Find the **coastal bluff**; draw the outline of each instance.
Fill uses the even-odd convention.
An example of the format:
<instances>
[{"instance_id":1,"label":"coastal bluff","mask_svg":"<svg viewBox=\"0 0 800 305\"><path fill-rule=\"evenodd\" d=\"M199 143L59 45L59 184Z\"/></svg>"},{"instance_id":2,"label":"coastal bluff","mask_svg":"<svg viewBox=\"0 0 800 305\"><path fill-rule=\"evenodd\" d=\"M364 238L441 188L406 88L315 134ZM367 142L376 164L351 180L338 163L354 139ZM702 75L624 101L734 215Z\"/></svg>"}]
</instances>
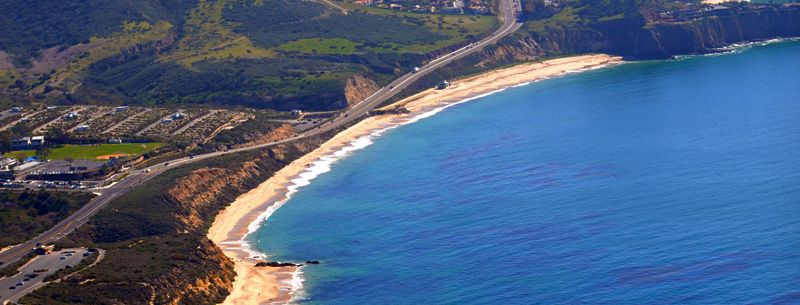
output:
<instances>
[{"instance_id":1,"label":"coastal bluff","mask_svg":"<svg viewBox=\"0 0 800 305\"><path fill-rule=\"evenodd\" d=\"M700 19L692 22L655 24L642 28L635 37L632 55L638 58L668 58L675 55L711 53L722 47L737 43L742 43L777 38L783 38L800 36L800 7L794 6L741 12L735 15L706 18Z\"/></svg>"},{"instance_id":2,"label":"coastal bluff","mask_svg":"<svg viewBox=\"0 0 800 305\"><path fill-rule=\"evenodd\" d=\"M779 38L788 38L800 36L800 6L782 6L743 10L723 16L713 16L680 22L648 22L643 15L636 13L627 14L621 18L589 24L585 27L573 27L564 29L550 28L545 32L531 31L521 38L515 41L506 40L496 48L487 48L483 55L482 65L490 65L492 61L525 61L547 56L557 56L581 53L605 53L637 59L663 59L681 55L704 54L716 52L721 48L735 44Z\"/></svg>"}]
</instances>

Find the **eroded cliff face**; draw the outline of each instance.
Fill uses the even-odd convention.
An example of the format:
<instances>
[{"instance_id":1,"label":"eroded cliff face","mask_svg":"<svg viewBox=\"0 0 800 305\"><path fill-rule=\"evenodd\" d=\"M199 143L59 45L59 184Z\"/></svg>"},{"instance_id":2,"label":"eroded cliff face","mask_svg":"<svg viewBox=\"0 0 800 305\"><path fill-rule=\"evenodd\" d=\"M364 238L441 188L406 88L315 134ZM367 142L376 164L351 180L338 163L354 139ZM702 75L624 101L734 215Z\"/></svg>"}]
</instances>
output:
<instances>
[{"instance_id":1,"label":"eroded cliff face","mask_svg":"<svg viewBox=\"0 0 800 305\"><path fill-rule=\"evenodd\" d=\"M380 86L373 80L364 77L360 75L356 75L347 79L344 89L344 93L347 100L349 106L352 106L360 102L364 99L368 97L380 89Z\"/></svg>"},{"instance_id":2,"label":"eroded cliff face","mask_svg":"<svg viewBox=\"0 0 800 305\"><path fill-rule=\"evenodd\" d=\"M286 124L264 131L258 130L242 135L237 139L237 143L231 144L231 148L236 148L272 142L278 139L283 139L296 135L293 126Z\"/></svg>"},{"instance_id":3,"label":"eroded cliff face","mask_svg":"<svg viewBox=\"0 0 800 305\"><path fill-rule=\"evenodd\" d=\"M204 237L192 253L175 259L194 259L196 268L203 271L175 268L156 279L151 286L153 290L152 304L194 304L208 303L212 299L217 300L224 299L230 290L235 276L233 269L233 264L214 243Z\"/></svg>"},{"instance_id":4,"label":"eroded cliff face","mask_svg":"<svg viewBox=\"0 0 800 305\"><path fill-rule=\"evenodd\" d=\"M663 58L676 55L691 54L701 54L713 52L718 48L738 43L784 37L793 37L800 36L800 7L787 7L778 9L774 8L742 12L729 16L711 17L683 23L663 24L654 24L642 29L636 37L633 55L639 58Z\"/></svg>"},{"instance_id":5,"label":"eroded cliff face","mask_svg":"<svg viewBox=\"0 0 800 305\"><path fill-rule=\"evenodd\" d=\"M220 204L227 204L240 194L252 189L290 161L288 156L296 157L313 149L316 145L308 142L293 142L289 144L280 145L261 151L251 159L234 168L200 168L177 180L173 186L167 189L167 194L171 197L173 202L179 206L174 215L180 224L176 229L180 231L190 231L195 232L206 228L205 220L210 213L215 213L221 208Z\"/></svg>"}]
</instances>

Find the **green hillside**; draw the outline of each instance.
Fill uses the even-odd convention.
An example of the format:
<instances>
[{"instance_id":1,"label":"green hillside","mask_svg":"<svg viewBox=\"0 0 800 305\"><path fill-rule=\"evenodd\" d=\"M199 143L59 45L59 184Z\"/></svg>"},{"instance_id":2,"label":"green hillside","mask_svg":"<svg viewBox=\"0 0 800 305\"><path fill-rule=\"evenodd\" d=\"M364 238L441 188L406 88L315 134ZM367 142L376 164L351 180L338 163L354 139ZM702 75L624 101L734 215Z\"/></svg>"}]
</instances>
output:
<instances>
[{"instance_id":1,"label":"green hillside","mask_svg":"<svg viewBox=\"0 0 800 305\"><path fill-rule=\"evenodd\" d=\"M295 0L221 0L217 1L147 0L117 1L87 0L11 0L0 3L0 10L13 13L0 15L0 24L6 33L0 37L0 102L26 102L116 104L204 103L242 105L261 108L284 109L328 110L342 108L347 104L343 91L347 78L359 74L383 84L422 62L426 53L483 35L497 24L493 16L449 16L391 11L336 2L347 11L319 2Z\"/></svg>"}]
</instances>

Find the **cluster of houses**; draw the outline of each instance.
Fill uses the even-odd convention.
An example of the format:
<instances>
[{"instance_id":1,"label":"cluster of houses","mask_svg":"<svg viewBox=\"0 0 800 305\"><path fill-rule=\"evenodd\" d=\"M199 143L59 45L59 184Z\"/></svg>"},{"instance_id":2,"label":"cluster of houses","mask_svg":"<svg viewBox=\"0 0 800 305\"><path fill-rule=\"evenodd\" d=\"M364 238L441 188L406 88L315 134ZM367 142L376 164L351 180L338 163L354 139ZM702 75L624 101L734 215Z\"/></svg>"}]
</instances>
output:
<instances>
[{"instance_id":1,"label":"cluster of houses","mask_svg":"<svg viewBox=\"0 0 800 305\"><path fill-rule=\"evenodd\" d=\"M408 0L355 0L355 4L370 6L394 10L423 13L463 14L468 14L481 15L490 13L490 2L483 0L467 0L468 4L463 0L439 0L423 1L419 4L415 4Z\"/></svg>"},{"instance_id":2,"label":"cluster of houses","mask_svg":"<svg viewBox=\"0 0 800 305\"><path fill-rule=\"evenodd\" d=\"M116 112L127 111L129 110L129 106L120 106L115 108L115 110L107 113L104 115L111 116L116 115ZM66 120L77 119L79 115L75 112L70 112L62 119ZM74 131L86 131L90 130L90 126L88 125L82 125L75 127ZM51 110L51 108L55 108L53 110L57 109L56 106L52 106L54 107L49 107L46 109Z\"/></svg>"},{"instance_id":3,"label":"cluster of houses","mask_svg":"<svg viewBox=\"0 0 800 305\"><path fill-rule=\"evenodd\" d=\"M169 118L164 119L160 122L165 123L173 122L175 120L180 120L185 118L186 117L184 113L180 112L173 115Z\"/></svg>"},{"instance_id":4,"label":"cluster of houses","mask_svg":"<svg viewBox=\"0 0 800 305\"><path fill-rule=\"evenodd\" d=\"M674 11L659 12L658 16L659 20L669 22L683 22L705 17L720 16L729 16L734 14L735 9L723 3L721 4L711 4L695 7L690 7ZM770 5L762 3L751 3L748 1L741 4L740 10L762 10L771 8ZM780 9L788 9L798 4L794 3L784 3L776 7Z\"/></svg>"},{"instance_id":5,"label":"cluster of houses","mask_svg":"<svg viewBox=\"0 0 800 305\"><path fill-rule=\"evenodd\" d=\"M716 5L711 5L701 8L697 9L691 8L679 10L675 12L669 12L661 13L662 18L673 18L678 20L676 21L683 21L712 16L725 16L730 14L733 12L731 8L727 6L718 4Z\"/></svg>"}]
</instances>

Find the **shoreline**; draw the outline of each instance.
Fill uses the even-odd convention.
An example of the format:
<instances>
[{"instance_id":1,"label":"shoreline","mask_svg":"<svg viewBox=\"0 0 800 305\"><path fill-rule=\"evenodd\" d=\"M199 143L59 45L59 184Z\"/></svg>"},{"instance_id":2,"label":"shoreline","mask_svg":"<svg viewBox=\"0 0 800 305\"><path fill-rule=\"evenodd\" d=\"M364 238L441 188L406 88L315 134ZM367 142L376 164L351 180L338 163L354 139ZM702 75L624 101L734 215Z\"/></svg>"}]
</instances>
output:
<instances>
[{"instance_id":1,"label":"shoreline","mask_svg":"<svg viewBox=\"0 0 800 305\"><path fill-rule=\"evenodd\" d=\"M249 234L258 230L273 212L285 203L297 189L320 174L330 170L330 165L351 152L370 145L372 136L378 136L384 131L431 116L447 107L501 91L509 87L524 85L536 81L573 72L578 72L620 63L623 58L601 54L576 56L523 64L507 68L495 70L453 82L450 88L443 90L429 89L380 109L385 110L400 107L406 107L412 113L406 114L389 114L370 117L341 132L315 150L294 161L280 170L275 175L252 190L240 196L217 216L207 235L235 264L236 277L233 284L233 290L222 304L285 304L292 300L293 291L301 286L301 267L255 267L256 262L267 259L256 250L250 249L245 239Z\"/></svg>"}]
</instances>

